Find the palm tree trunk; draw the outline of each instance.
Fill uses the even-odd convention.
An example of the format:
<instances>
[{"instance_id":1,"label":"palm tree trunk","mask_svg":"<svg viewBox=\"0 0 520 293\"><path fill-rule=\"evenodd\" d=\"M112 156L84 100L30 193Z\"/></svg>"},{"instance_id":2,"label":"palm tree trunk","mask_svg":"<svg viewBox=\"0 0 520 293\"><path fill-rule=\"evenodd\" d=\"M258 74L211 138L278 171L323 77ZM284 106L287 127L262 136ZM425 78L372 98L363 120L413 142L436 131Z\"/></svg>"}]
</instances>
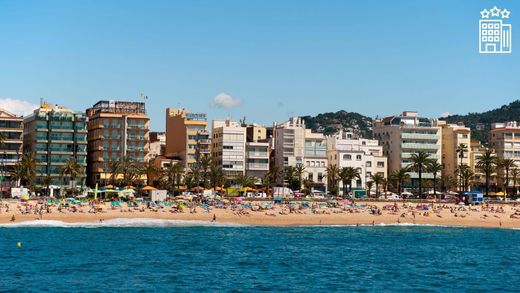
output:
<instances>
[{"instance_id":1,"label":"palm tree trunk","mask_svg":"<svg viewBox=\"0 0 520 293\"><path fill-rule=\"evenodd\" d=\"M485 185L486 197L489 197L489 179L490 175L489 172L486 172L485 177Z\"/></svg>"},{"instance_id":2,"label":"palm tree trunk","mask_svg":"<svg viewBox=\"0 0 520 293\"><path fill-rule=\"evenodd\" d=\"M419 183L419 197L422 198L422 168L420 168L418 169Z\"/></svg>"}]
</instances>

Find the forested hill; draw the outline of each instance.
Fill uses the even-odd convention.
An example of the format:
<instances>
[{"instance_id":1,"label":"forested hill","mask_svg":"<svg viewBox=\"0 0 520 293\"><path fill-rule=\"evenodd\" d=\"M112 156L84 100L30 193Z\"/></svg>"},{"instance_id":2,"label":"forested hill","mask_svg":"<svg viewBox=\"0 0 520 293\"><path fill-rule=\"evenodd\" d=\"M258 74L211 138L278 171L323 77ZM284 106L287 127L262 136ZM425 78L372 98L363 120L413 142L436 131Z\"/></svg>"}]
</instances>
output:
<instances>
[{"instance_id":1,"label":"forested hill","mask_svg":"<svg viewBox=\"0 0 520 293\"><path fill-rule=\"evenodd\" d=\"M499 108L479 113L470 113L466 115L451 115L445 118L440 118L450 123L456 123L461 122L466 126L472 128L472 138L480 140L483 143L487 143L488 139L488 134L492 123L499 122L516 121L520 121L520 100L516 100L507 105L504 105Z\"/></svg>"},{"instance_id":2,"label":"forested hill","mask_svg":"<svg viewBox=\"0 0 520 293\"><path fill-rule=\"evenodd\" d=\"M306 126L316 132L321 132L327 135L333 134L340 130L345 130L350 129L356 133L364 137L371 138L372 136L372 118L353 112L349 112L343 110L336 112L331 112L319 114L316 116L303 116Z\"/></svg>"}]
</instances>

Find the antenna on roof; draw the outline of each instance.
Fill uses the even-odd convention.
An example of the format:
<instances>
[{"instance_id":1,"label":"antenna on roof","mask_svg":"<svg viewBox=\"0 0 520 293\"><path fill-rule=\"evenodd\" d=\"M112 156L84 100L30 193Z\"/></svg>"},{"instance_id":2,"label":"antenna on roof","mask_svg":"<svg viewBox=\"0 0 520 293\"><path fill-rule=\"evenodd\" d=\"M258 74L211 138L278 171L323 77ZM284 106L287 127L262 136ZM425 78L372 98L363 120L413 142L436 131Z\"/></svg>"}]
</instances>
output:
<instances>
[{"instance_id":1,"label":"antenna on roof","mask_svg":"<svg viewBox=\"0 0 520 293\"><path fill-rule=\"evenodd\" d=\"M147 100L148 98L147 94L146 96L142 91L140 94L140 98L144 99L142 100Z\"/></svg>"}]
</instances>

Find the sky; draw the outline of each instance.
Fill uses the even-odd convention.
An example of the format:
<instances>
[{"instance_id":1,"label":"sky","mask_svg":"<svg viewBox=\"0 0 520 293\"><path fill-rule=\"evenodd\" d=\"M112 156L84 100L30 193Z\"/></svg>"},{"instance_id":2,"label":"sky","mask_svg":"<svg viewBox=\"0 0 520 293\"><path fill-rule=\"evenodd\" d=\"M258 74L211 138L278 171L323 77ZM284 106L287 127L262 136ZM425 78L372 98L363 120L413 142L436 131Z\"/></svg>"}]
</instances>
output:
<instances>
[{"instance_id":1,"label":"sky","mask_svg":"<svg viewBox=\"0 0 520 293\"><path fill-rule=\"evenodd\" d=\"M416 1L282 0L134 1L130 0L26 1L0 0L0 106L27 113L42 97L53 104L60 104L76 110L83 110L102 99L141 101L140 92L149 97L146 104L153 131L163 131L166 107L183 107L195 112L207 112L210 119L231 118L237 120L245 116L247 121L270 125L274 121L282 122L291 116L308 115L341 110L356 112L373 117L396 114L406 110L416 110L423 116L434 118L447 113L460 114L489 110L520 98L520 49L515 50L515 44L520 38L515 29L520 29L520 1ZM513 53L500 55L478 54L478 25L480 10L494 8L509 9L513 33Z\"/></svg>"}]
</instances>

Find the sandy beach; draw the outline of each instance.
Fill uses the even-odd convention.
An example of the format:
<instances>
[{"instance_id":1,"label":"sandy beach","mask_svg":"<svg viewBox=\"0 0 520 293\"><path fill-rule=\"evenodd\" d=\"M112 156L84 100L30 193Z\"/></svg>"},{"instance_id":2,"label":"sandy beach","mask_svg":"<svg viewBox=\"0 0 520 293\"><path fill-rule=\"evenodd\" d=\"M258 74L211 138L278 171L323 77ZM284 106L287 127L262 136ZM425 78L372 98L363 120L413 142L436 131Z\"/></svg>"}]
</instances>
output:
<instances>
[{"instance_id":1,"label":"sandy beach","mask_svg":"<svg viewBox=\"0 0 520 293\"><path fill-rule=\"evenodd\" d=\"M454 226L485 227L520 228L520 206L506 204L502 205L497 204L478 206L461 206L450 204L424 204L397 202L356 202L355 208L349 205L341 205L334 207L307 207L299 205L290 205L277 204L261 210L256 209L252 206L230 205L224 207L204 206L199 205L179 210L172 207L148 207L144 206L134 207L127 207L125 203L118 207L114 207L109 203L98 204L95 209L84 203L60 208L56 205L49 206L40 204L36 201L23 202L15 201L3 201L0 210L0 223L5 224L39 220L52 220L70 223L89 222L96 222L114 219L136 219L140 218L151 219L197 221L212 221L214 216L217 223L232 223L250 225L281 226L306 225L364 225L395 224L400 223Z\"/></svg>"}]
</instances>

